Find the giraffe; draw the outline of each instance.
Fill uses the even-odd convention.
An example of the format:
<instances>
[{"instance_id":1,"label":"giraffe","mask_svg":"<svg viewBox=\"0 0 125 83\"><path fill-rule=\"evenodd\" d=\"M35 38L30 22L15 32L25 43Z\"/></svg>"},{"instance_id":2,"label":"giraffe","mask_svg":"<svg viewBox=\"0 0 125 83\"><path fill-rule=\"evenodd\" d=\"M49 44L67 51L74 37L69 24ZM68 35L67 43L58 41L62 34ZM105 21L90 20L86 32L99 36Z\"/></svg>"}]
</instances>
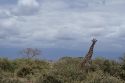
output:
<instances>
[{"instance_id":1,"label":"giraffe","mask_svg":"<svg viewBox=\"0 0 125 83\"><path fill-rule=\"evenodd\" d=\"M93 50L96 42L97 42L97 40L93 38L92 43L92 45L90 47L88 52L83 60L81 64L81 67L84 67L90 65L91 59L93 54Z\"/></svg>"}]
</instances>

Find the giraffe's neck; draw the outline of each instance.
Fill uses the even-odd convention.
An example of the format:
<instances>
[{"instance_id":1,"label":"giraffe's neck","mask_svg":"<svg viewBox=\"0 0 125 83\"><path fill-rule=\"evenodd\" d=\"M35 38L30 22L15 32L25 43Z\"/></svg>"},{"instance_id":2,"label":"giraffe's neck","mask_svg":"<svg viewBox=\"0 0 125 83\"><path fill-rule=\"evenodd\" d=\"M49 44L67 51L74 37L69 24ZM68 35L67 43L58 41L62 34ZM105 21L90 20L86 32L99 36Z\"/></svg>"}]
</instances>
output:
<instances>
[{"instance_id":1,"label":"giraffe's neck","mask_svg":"<svg viewBox=\"0 0 125 83\"><path fill-rule=\"evenodd\" d=\"M86 58L91 59L92 55L93 55L93 51L95 43L94 41L92 44L93 45L91 45L89 50L86 56Z\"/></svg>"},{"instance_id":2,"label":"giraffe's neck","mask_svg":"<svg viewBox=\"0 0 125 83\"><path fill-rule=\"evenodd\" d=\"M93 54L93 50L96 42L98 40L94 39L92 40L92 44L89 49L89 50L81 64L81 68L82 67L86 66L84 65L90 62L89 61L91 60Z\"/></svg>"}]
</instances>

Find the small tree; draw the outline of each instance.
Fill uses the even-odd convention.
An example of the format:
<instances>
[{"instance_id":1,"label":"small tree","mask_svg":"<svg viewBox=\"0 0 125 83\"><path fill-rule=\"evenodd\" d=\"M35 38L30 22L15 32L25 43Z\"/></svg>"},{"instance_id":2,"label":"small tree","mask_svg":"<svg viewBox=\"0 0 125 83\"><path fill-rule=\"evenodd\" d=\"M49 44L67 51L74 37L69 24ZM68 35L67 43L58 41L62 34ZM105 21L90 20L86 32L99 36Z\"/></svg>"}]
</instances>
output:
<instances>
[{"instance_id":1,"label":"small tree","mask_svg":"<svg viewBox=\"0 0 125 83\"><path fill-rule=\"evenodd\" d=\"M21 54L25 56L29 59L37 56L41 54L41 51L39 49L35 48L25 48L27 49L23 49L21 52Z\"/></svg>"}]
</instances>

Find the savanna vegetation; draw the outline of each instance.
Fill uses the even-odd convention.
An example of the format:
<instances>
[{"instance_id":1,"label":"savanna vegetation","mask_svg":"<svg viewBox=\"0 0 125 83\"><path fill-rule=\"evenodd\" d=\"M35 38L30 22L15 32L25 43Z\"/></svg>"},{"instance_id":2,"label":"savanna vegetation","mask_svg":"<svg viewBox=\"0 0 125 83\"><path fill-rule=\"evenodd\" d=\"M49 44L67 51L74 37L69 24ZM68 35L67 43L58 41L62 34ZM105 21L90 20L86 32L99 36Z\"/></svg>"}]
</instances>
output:
<instances>
[{"instance_id":1,"label":"savanna vegetation","mask_svg":"<svg viewBox=\"0 0 125 83\"><path fill-rule=\"evenodd\" d=\"M24 58L12 60L10 60L6 58L0 58L0 83L125 83L125 55L118 60L119 61L104 59L106 58L96 58L92 60L92 64L90 67L86 68L80 68L80 64L83 58L77 57L79 58L65 57L64 57L60 59L57 61L48 61L36 59L28 58Z\"/></svg>"}]
</instances>

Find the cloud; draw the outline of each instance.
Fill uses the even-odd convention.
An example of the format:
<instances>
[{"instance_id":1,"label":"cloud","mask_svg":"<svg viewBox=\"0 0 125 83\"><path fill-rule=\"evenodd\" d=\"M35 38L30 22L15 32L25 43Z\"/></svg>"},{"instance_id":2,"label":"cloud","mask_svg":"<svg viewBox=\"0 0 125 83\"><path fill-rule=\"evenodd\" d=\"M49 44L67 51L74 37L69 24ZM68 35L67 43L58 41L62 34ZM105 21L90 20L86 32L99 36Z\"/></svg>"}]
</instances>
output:
<instances>
[{"instance_id":1,"label":"cloud","mask_svg":"<svg viewBox=\"0 0 125 83\"><path fill-rule=\"evenodd\" d=\"M6 18L11 16L11 14L8 10L2 9L0 9L0 18L3 19L1 18Z\"/></svg>"},{"instance_id":2,"label":"cloud","mask_svg":"<svg viewBox=\"0 0 125 83\"><path fill-rule=\"evenodd\" d=\"M0 19L1 17L0 24L0 38L0 42L7 41L3 43L6 43L7 45L16 46L20 46L47 47L68 48L75 49L79 49L84 47L90 41L92 37L96 37L99 41L99 49L106 49L111 50L108 48L118 49L116 48L121 48L122 44L124 44L125 36L124 32L125 30L124 25L125 27L125 17L123 9L125 2L124 0L115 1L111 0L101 0L103 1L97 0L77 0L79 1L73 0L43 0L18 0L18 2L16 5L12 6L17 8L12 8L13 12L10 11L12 10L0 11Z\"/></svg>"},{"instance_id":3,"label":"cloud","mask_svg":"<svg viewBox=\"0 0 125 83\"><path fill-rule=\"evenodd\" d=\"M18 0L18 2L16 6L15 7L12 12L16 15L31 15L37 13L39 9L39 2L38 4L37 0Z\"/></svg>"}]
</instances>

